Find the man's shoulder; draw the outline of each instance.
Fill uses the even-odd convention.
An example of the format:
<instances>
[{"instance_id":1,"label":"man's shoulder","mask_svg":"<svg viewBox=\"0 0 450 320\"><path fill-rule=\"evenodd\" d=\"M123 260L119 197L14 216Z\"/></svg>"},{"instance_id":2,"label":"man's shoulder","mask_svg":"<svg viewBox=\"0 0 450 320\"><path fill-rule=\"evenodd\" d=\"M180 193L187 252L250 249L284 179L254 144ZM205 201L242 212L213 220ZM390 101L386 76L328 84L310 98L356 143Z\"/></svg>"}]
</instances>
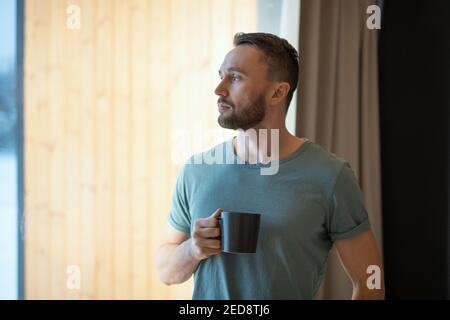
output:
<instances>
[{"instance_id":1,"label":"man's shoulder","mask_svg":"<svg viewBox=\"0 0 450 320\"><path fill-rule=\"evenodd\" d=\"M343 168L349 165L349 163L347 160L336 154L327 150L323 147L317 143L309 141L308 152L304 153L304 160L308 168L308 172L314 175L323 177L329 180L335 180Z\"/></svg>"},{"instance_id":2,"label":"man's shoulder","mask_svg":"<svg viewBox=\"0 0 450 320\"><path fill-rule=\"evenodd\" d=\"M226 164L230 157L230 149L228 145L232 140L226 140L211 147L201 152L196 153L190 156L186 162L184 166L190 166L190 168L195 167L192 165L201 165L222 164Z\"/></svg>"},{"instance_id":3,"label":"man's shoulder","mask_svg":"<svg viewBox=\"0 0 450 320\"><path fill-rule=\"evenodd\" d=\"M310 145L310 149L314 151L310 153L313 158L317 161L317 163L321 165L332 166L342 167L344 164L348 162L347 160L336 154L332 152L325 149L324 147L317 143L311 141Z\"/></svg>"},{"instance_id":4,"label":"man's shoulder","mask_svg":"<svg viewBox=\"0 0 450 320\"><path fill-rule=\"evenodd\" d=\"M217 176L218 172L216 171L229 166L220 166L216 164L226 163L226 146L227 140L204 151L191 155L183 164L180 169L178 176L179 178L185 185L192 186L198 183L207 183L211 182L211 177Z\"/></svg>"}]
</instances>

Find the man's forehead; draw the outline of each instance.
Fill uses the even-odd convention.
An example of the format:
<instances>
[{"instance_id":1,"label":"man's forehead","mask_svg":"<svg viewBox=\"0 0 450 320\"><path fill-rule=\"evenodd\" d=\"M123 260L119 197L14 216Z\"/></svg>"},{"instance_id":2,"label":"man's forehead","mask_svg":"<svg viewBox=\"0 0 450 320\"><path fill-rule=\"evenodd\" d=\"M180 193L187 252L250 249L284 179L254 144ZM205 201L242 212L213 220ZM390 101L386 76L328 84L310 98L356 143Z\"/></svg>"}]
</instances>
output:
<instances>
[{"instance_id":1,"label":"man's forehead","mask_svg":"<svg viewBox=\"0 0 450 320\"><path fill-rule=\"evenodd\" d=\"M263 63L263 55L260 50L252 46L248 45L239 45L228 52L221 66L220 70L225 71L229 69L238 71L240 70L244 72L248 71L255 68L260 68Z\"/></svg>"}]
</instances>

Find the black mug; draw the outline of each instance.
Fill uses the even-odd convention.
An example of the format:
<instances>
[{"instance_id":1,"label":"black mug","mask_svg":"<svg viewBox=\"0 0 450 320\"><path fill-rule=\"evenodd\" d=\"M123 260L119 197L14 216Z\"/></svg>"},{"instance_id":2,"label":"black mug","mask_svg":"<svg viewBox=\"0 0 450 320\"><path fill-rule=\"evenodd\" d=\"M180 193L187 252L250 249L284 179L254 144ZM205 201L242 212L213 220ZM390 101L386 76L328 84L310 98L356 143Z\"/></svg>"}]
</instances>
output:
<instances>
[{"instance_id":1,"label":"black mug","mask_svg":"<svg viewBox=\"0 0 450 320\"><path fill-rule=\"evenodd\" d=\"M220 236L223 253L224 252L231 253L255 253L257 248L258 239L261 215L259 213L237 212L222 211L220 219L218 217L221 235Z\"/></svg>"}]
</instances>

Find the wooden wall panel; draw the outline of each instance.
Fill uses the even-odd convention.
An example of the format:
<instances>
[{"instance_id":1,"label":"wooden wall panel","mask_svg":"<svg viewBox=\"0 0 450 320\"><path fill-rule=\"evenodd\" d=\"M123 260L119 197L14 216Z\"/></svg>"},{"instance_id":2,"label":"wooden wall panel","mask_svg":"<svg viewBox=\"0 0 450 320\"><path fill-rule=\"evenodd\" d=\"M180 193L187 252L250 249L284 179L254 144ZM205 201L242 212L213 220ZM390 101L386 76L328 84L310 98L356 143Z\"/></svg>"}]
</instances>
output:
<instances>
[{"instance_id":1,"label":"wooden wall panel","mask_svg":"<svg viewBox=\"0 0 450 320\"><path fill-rule=\"evenodd\" d=\"M26 0L25 5L25 225L25 273L26 299L174 299L191 298L192 280L182 285L166 287L156 277L154 257L165 227L174 181L185 156L212 146L232 134L218 128L214 89L218 81L217 71L226 52L232 48L232 36L239 31L256 31L256 0ZM72 30L67 27L68 5L77 5L81 10L81 28ZM69 265L79 267L81 274L81 289L71 289L67 286Z\"/></svg>"}]
</instances>

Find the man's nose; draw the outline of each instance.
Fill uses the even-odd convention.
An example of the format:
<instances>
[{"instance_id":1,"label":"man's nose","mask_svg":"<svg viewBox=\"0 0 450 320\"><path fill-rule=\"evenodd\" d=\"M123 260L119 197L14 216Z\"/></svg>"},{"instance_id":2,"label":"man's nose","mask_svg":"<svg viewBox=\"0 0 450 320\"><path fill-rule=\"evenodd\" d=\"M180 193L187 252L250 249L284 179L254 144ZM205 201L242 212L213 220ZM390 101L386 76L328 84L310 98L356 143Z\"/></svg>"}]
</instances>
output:
<instances>
[{"instance_id":1,"label":"man's nose","mask_svg":"<svg viewBox=\"0 0 450 320\"><path fill-rule=\"evenodd\" d=\"M226 82L224 78L218 85L214 91L216 95L221 96L226 96L228 95L228 91L226 87Z\"/></svg>"}]
</instances>

